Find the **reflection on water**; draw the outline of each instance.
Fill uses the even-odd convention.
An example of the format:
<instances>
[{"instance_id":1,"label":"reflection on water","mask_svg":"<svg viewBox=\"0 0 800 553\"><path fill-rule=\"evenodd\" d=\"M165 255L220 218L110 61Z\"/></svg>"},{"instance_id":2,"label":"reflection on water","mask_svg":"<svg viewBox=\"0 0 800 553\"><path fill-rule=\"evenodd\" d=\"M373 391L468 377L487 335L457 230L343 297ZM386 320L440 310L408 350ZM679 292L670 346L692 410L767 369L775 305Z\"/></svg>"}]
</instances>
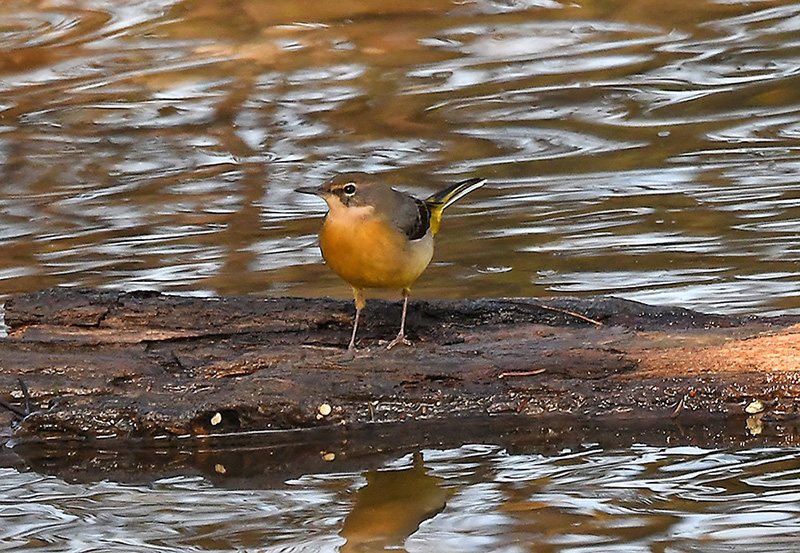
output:
<instances>
[{"instance_id":1,"label":"reflection on water","mask_svg":"<svg viewBox=\"0 0 800 553\"><path fill-rule=\"evenodd\" d=\"M49 2L14 0L0 4L0 296L55 285L146 288L197 294L349 295L348 289L323 267L315 241L321 207L291 190L343 170L381 171L393 182L421 195L455 179L481 175L490 185L448 214L433 265L415 287L418 298L609 293L646 301L733 312L784 312L800 310L798 260L800 97L797 50L800 39L800 6L792 1L746 2L622 0L595 2L414 1L393 5L380 1L324 3L288 0L213 0Z\"/></svg>"},{"instance_id":2,"label":"reflection on water","mask_svg":"<svg viewBox=\"0 0 800 553\"><path fill-rule=\"evenodd\" d=\"M604 450L588 445L576 451L565 450L555 455L513 454L492 445L468 445L454 450L424 450L420 456L407 455L374 472L309 474L274 488L228 489L214 486L201 477L170 477L148 485L126 485L105 481L92 484L70 484L56 478L4 469L0 473L0 546L5 551L256 551L311 552L404 550L409 551L530 551L641 552L796 551L800 514L800 462L795 449L707 450L694 447L634 447L626 451Z\"/></svg>"},{"instance_id":3,"label":"reflection on water","mask_svg":"<svg viewBox=\"0 0 800 553\"><path fill-rule=\"evenodd\" d=\"M361 551L375 551L402 546L406 539L417 531L421 523L433 517L444 509L453 489L446 486L446 479L427 474L421 453L416 453L412 467L407 468L369 471L366 475L366 484L356 492L353 505L343 524L341 535L346 541L339 550L343 553L355 553Z\"/></svg>"}]
</instances>

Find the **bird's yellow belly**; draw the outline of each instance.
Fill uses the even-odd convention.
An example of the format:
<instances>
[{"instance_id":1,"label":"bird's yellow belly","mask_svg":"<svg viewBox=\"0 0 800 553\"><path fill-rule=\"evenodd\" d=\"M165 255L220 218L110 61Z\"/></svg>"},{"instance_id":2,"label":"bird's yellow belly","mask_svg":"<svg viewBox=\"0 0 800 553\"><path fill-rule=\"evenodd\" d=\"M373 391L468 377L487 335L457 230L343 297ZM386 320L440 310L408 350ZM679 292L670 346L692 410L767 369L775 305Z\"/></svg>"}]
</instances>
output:
<instances>
[{"instance_id":1,"label":"bird's yellow belly","mask_svg":"<svg viewBox=\"0 0 800 553\"><path fill-rule=\"evenodd\" d=\"M326 220L320 233L320 246L323 257L331 269L344 280L356 288L381 288L402 290L410 287L428 266L433 255L433 240L430 233L419 240L409 241L404 234L380 220L352 219L338 223L329 217Z\"/></svg>"}]
</instances>

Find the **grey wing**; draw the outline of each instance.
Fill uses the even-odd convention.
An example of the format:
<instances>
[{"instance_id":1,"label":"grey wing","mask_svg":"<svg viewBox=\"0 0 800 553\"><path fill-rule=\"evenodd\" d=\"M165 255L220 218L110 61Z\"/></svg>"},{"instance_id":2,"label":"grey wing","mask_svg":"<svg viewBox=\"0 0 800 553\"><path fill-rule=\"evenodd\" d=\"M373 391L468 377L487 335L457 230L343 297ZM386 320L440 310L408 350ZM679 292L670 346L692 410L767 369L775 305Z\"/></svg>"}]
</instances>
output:
<instances>
[{"instance_id":1,"label":"grey wing","mask_svg":"<svg viewBox=\"0 0 800 553\"><path fill-rule=\"evenodd\" d=\"M424 201L402 194L402 201L398 202L396 210L392 217L393 224L404 233L411 240L418 240L425 236L430 227L430 209Z\"/></svg>"}]
</instances>

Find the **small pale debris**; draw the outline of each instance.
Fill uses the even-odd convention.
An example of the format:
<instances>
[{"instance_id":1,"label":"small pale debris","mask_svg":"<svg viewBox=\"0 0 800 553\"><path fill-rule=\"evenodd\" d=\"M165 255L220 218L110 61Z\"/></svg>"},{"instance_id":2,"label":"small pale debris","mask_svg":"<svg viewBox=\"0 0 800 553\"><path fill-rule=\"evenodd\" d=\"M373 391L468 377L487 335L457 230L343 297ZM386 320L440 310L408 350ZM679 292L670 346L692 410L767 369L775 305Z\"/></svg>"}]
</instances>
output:
<instances>
[{"instance_id":1,"label":"small pale debris","mask_svg":"<svg viewBox=\"0 0 800 553\"><path fill-rule=\"evenodd\" d=\"M323 417L330 415L332 411L332 408L330 404L324 403L319 406L318 410L319 414Z\"/></svg>"},{"instance_id":2,"label":"small pale debris","mask_svg":"<svg viewBox=\"0 0 800 553\"><path fill-rule=\"evenodd\" d=\"M746 423L746 427L748 431L752 436L756 436L762 433L764 428L764 424L760 417L752 416L747 418Z\"/></svg>"},{"instance_id":3,"label":"small pale debris","mask_svg":"<svg viewBox=\"0 0 800 553\"><path fill-rule=\"evenodd\" d=\"M335 460L335 453L331 452L326 452L322 451L321 454L323 460L329 462Z\"/></svg>"},{"instance_id":4,"label":"small pale debris","mask_svg":"<svg viewBox=\"0 0 800 553\"><path fill-rule=\"evenodd\" d=\"M751 402L746 406L745 411L749 414L754 414L762 412L764 409L764 405L762 401L756 399Z\"/></svg>"},{"instance_id":5,"label":"small pale debris","mask_svg":"<svg viewBox=\"0 0 800 553\"><path fill-rule=\"evenodd\" d=\"M221 423L222 421L222 416L220 412L216 412L212 417L210 423L211 421L211 425L215 426Z\"/></svg>"},{"instance_id":6,"label":"small pale debris","mask_svg":"<svg viewBox=\"0 0 800 553\"><path fill-rule=\"evenodd\" d=\"M215 464L215 466L214 468L216 472L220 474L224 474L226 473L226 469L224 465L222 464Z\"/></svg>"}]
</instances>

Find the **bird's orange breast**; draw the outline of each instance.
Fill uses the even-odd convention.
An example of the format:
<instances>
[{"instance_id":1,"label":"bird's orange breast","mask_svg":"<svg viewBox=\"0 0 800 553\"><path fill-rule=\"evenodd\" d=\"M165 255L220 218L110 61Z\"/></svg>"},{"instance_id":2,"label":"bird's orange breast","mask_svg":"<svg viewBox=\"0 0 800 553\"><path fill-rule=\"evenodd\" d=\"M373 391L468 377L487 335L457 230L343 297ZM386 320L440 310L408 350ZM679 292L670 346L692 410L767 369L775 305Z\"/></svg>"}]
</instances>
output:
<instances>
[{"instance_id":1,"label":"bird's orange breast","mask_svg":"<svg viewBox=\"0 0 800 553\"><path fill-rule=\"evenodd\" d=\"M410 287L428 266L433 254L433 240L430 234L418 240L410 241L406 235L382 219L372 215L371 208L349 209L330 211L320 232L320 247L325 261L336 274L356 288L370 288L405 289Z\"/></svg>"}]
</instances>

